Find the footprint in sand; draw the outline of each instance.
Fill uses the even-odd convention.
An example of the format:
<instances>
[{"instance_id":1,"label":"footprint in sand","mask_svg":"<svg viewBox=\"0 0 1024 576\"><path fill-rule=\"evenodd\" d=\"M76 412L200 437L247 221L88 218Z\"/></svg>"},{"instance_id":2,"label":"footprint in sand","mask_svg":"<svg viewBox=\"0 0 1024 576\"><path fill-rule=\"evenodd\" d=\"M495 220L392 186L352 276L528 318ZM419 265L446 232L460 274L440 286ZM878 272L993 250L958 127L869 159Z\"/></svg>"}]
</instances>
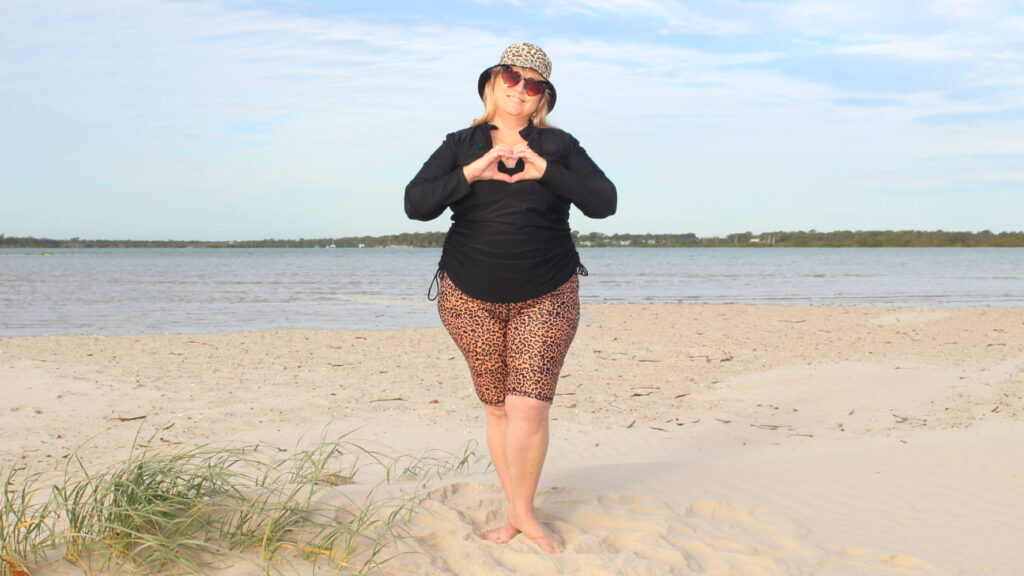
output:
<instances>
[{"instance_id":1,"label":"footprint in sand","mask_svg":"<svg viewBox=\"0 0 1024 576\"><path fill-rule=\"evenodd\" d=\"M503 521L505 497L497 485L454 483L428 493L409 526L410 535L424 547L425 554L418 563L405 565L404 557L394 566L415 566L418 574L462 576L584 574L599 576L624 574L668 576L710 574L725 576L815 573L858 575L892 574L895 569L922 576L947 574L918 559L896 554L882 554L851 546L824 549L802 539L798 530L764 510L699 499L679 513L665 502L639 495L592 494L577 490L557 489L539 492L537 501L542 520L564 539L567 551L558 555L545 554L527 538L517 537L504 546L485 541L481 534Z\"/></svg>"}]
</instances>

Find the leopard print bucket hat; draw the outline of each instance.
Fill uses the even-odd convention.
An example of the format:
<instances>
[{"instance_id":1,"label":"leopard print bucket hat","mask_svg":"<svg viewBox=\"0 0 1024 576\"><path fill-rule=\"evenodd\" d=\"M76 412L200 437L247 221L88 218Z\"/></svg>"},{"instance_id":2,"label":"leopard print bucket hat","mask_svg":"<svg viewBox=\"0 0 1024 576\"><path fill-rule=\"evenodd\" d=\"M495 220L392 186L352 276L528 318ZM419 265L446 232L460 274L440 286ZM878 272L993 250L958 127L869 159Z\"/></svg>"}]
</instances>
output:
<instances>
[{"instance_id":1,"label":"leopard print bucket hat","mask_svg":"<svg viewBox=\"0 0 1024 576\"><path fill-rule=\"evenodd\" d=\"M491 77L491 72L495 67L504 65L525 67L535 71L540 74L543 79L548 82L547 101L548 113L554 108L557 95L554 87L550 80L552 66L550 60L544 51L538 46L527 43L517 43L509 46L504 50L498 64L489 67L482 72L478 80L478 93L482 99L485 88Z\"/></svg>"}]
</instances>

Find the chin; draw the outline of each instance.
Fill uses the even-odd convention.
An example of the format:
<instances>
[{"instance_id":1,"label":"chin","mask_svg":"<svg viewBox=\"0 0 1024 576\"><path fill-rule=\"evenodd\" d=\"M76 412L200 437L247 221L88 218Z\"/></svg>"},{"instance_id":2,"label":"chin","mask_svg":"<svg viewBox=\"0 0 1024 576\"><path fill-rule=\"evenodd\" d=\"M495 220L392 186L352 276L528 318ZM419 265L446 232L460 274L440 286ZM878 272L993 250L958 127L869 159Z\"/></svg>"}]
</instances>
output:
<instances>
[{"instance_id":1,"label":"chin","mask_svg":"<svg viewBox=\"0 0 1024 576\"><path fill-rule=\"evenodd\" d=\"M517 116L527 116L531 115L531 113L526 105L522 103L507 102L503 108L505 112L510 115Z\"/></svg>"}]
</instances>

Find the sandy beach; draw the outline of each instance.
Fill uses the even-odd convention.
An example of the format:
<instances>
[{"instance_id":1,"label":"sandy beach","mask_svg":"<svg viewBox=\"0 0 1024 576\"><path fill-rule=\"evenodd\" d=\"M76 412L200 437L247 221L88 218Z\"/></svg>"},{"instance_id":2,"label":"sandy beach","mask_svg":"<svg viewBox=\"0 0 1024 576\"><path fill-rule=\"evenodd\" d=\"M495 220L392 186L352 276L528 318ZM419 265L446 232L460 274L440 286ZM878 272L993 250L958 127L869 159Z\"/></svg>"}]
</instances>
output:
<instances>
[{"instance_id":1,"label":"sandy beach","mask_svg":"<svg viewBox=\"0 0 1024 576\"><path fill-rule=\"evenodd\" d=\"M431 484L408 527L416 550L382 566L381 574L786 575L937 575L1024 574L1024 308L910 308L632 304L584 306L584 321L563 370L552 414L552 442L538 500L543 516L566 541L566 553L550 557L523 537L501 547L479 537L504 513L498 481L486 470L482 415L461 356L442 328L384 331L277 331L215 335L63 336L0 339L0 462L30 471L61 471L73 454L95 467L122 459L139 437L158 447L256 443L286 451L328 433L350 433L384 452L403 454L439 449L456 453L475 440L483 460L466 473ZM241 563L223 569L228 574L258 574L256 567Z\"/></svg>"}]
</instances>

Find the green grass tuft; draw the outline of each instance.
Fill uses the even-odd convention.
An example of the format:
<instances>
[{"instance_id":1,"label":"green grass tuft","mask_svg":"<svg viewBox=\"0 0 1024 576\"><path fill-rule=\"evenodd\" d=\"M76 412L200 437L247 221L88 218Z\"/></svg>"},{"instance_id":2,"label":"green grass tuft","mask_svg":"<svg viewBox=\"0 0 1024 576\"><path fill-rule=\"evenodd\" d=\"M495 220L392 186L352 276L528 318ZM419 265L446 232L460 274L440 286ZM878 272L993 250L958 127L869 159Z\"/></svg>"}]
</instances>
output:
<instances>
[{"instance_id":1,"label":"green grass tuft","mask_svg":"<svg viewBox=\"0 0 1024 576\"><path fill-rule=\"evenodd\" d=\"M201 574L224 561L256 561L265 573L281 573L281 563L323 563L347 573L362 574L398 555L398 544L404 537L403 520L414 513L421 489L432 479L443 479L467 470L477 460L472 442L458 456L434 450L419 456L387 457L343 438L329 441L322 438L319 443L280 462L268 462L258 457L259 447L221 448L206 446L180 451L132 450L126 461L99 472L90 472L77 456L66 469L61 480L43 490L37 474L19 478L14 470L0 474L5 484L0 511L0 576L26 569L57 554L87 572ZM391 496L382 493L395 481L412 483L414 488ZM364 484L363 476L377 477Z\"/></svg>"}]
</instances>

